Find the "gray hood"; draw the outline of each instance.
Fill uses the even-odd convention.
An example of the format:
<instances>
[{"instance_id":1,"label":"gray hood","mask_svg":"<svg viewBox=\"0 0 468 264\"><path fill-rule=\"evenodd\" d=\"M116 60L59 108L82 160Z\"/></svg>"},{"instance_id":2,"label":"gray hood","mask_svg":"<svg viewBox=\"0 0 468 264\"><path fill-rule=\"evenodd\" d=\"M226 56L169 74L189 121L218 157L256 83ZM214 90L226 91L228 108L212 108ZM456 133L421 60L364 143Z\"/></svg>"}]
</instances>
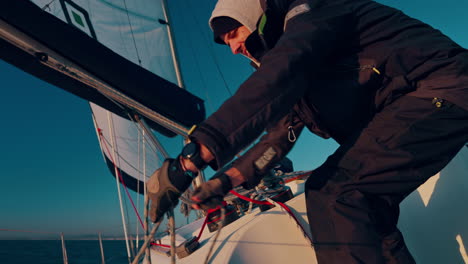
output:
<instances>
[{"instance_id":1,"label":"gray hood","mask_svg":"<svg viewBox=\"0 0 468 264\"><path fill-rule=\"evenodd\" d=\"M236 20L246 27L253 33L256 29L256 25L258 20L263 13L262 4L263 0L218 0L218 1L212 13L212 15L209 21L210 28L213 30L212 22L214 18L219 17L225 16L230 17Z\"/></svg>"}]
</instances>

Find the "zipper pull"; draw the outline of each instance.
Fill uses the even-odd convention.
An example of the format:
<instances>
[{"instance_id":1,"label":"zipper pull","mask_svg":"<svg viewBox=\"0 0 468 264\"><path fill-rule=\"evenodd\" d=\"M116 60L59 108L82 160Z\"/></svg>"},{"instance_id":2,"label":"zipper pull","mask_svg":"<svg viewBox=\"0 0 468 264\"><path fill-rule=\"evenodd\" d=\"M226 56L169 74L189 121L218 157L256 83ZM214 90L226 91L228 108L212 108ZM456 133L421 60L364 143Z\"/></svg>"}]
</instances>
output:
<instances>
[{"instance_id":1,"label":"zipper pull","mask_svg":"<svg viewBox=\"0 0 468 264\"><path fill-rule=\"evenodd\" d=\"M297 138L293 129L293 117L293 112L292 110L289 114L290 123L288 127L288 138L289 142L294 143L297 139Z\"/></svg>"},{"instance_id":2,"label":"zipper pull","mask_svg":"<svg viewBox=\"0 0 468 264\"><path fill-rule=\"evenodd\" d=\"M288 126L288 140L292 143L294 143L297 139L297 138L294 131L292 126Z\"/></svg>"}]
</instances>

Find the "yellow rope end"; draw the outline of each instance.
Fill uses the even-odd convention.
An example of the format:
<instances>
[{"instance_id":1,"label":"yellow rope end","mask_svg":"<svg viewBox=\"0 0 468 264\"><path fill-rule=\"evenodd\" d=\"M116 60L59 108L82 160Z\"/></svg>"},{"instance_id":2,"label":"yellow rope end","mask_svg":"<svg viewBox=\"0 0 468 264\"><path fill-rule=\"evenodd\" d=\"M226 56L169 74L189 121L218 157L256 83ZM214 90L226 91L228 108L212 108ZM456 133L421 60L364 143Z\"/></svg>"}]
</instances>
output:
<instances>
[{"instance_id":1,"label":"yellow rope end","mask_svg":"<svg viewBox=\"0 0 468 264\"><path fill-rule=\"evenodd\" d=\"M188 135L191 135L195 129L196 129L197 125L193 125L190 130L189 129Z\"/></svg>"},{"instance_id":2,"label":"yellow rope end","mask_svg":"<svg viewBox=\"0 0 468 264\"><path fill-rule=\"evenodd\" d=\"M381 73L377 68L373 67L372 70L375 72L380 75Z\"/></svg>"}]
</instances>

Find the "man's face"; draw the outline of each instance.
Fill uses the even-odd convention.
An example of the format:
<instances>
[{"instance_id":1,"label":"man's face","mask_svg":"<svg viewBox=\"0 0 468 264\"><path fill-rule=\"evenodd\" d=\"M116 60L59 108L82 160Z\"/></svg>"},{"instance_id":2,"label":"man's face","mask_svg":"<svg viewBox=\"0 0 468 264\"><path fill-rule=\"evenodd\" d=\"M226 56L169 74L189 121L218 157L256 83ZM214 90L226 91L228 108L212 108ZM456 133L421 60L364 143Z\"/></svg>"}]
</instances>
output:
<instances>
[{"instance_id":1,"label":"man's face","mask_svg":"<svg viewBox=\"0 0 468 264\"><path fill-rule=\"evenodd\" d=\"M242 54L247 57L253 59L253 58L247 50L245 46L245 42L247 38L251 33L249 29L245 26L241 26L227 33L220 36L220 37L231 49L233 54Z\"/></svg>"}]
</instances>

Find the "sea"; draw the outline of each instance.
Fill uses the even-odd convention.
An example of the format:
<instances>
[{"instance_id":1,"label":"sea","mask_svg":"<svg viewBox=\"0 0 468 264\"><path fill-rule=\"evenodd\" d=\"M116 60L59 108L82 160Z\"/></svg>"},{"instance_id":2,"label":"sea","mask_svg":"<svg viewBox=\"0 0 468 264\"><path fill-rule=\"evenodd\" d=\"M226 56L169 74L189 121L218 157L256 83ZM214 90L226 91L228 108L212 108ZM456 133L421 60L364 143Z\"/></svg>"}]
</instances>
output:
<instances>
[{"instance_id":1,"label":"sea","mask_svg":"<svg viewBox=\"0 0 468 264\"><path fill-rule=\"evenodd\" d=\"M0 240L0 264L63 264L64 260L62 252L61 240ZM69 264L101 264L102 260L100 246L98 240L66 240L65 244ZM104 258L106 264L129 264L127 253L126 244L124 240L103 240Z\"/></svg>"}]
</instances>

